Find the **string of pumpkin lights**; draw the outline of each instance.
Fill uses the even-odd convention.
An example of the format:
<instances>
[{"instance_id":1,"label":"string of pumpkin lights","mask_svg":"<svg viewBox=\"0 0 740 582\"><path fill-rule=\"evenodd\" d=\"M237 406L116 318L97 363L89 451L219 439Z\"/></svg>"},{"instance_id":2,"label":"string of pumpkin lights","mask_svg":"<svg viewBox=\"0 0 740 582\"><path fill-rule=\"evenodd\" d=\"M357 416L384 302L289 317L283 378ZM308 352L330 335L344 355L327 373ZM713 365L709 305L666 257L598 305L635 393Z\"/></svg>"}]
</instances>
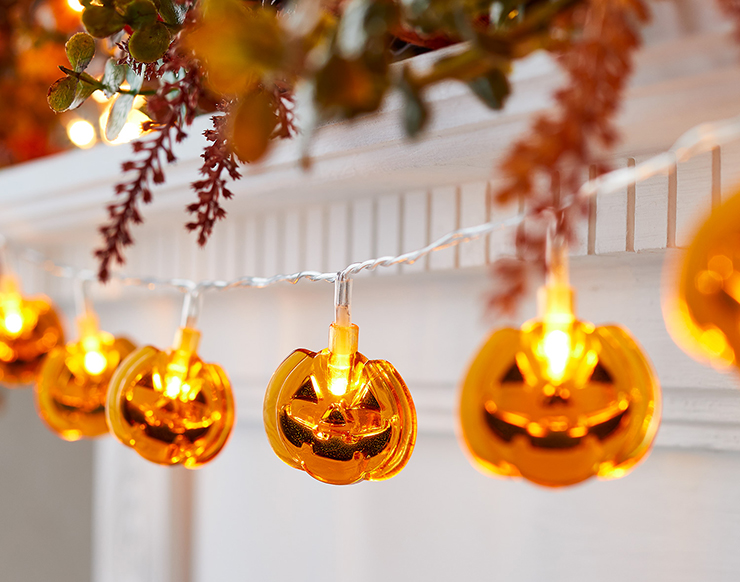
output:
<instances>
[{"instance_id":1,"label":"string of pumpkin lights","mask_svg":"<svg viewBox=\"0 0 740 582\"><path fill-rule=\"evenodd\" d=\"M80 294L77 304L80 341L64 344L64 334L54 308L46 298L24 298L11 270L0 277L0 380L18 384L34 382L39 413L52 430L69 441L110 432L149 461L165 465L181 464L192 469L211 460L221 451L234 426L235 406L229 380L220 365L203 362L197 354L200 333L196 328L203 293L243 287L264 288L281 282L324 281L335 283L335 321L330 325L329 346L318 353L298 348L277 369L268 385L263 408L265 429L275 454L289 465L329 484L388 479L405 467L416 442L416 416L413 401L404 380L389 361L370 360L358 351L358 327L350 321L351 277L364 270L414 262L427 255L523 223L525 213L510 218L455 230L415 251L353 263L338 272L304 271L267 277L241 277L232 281L176 279L112 275L124 285L172 288L185 294L182 321L171 350L136 346L100 330L87 292L95 272L55 262L36 250L0 238L0 247L56 276L77 280ZM660 420L660 387L648 359L626 329L615 326L598 326L575 318L574 293L568 282L567 245L550 231L548 238L548 278L540 293L540 315L517 329L499 329L490 336L467 371L460 397L461 436L475 466L488 474L523 478L550 487L568 486L594 476L607 479L624 476L650 451ZM670 172L680 162L740 137L740 117L695 127L678 139L671 149L633 167L610 172L584 184L564 205L579 203L591 196L611 194L655 175ZM700 345L724 363L735 362L734 337L696 315L690 306L722 290L733 297L737 283L731 253L693 259L700 271L682 277L686 325ZM511 385L525 385L538 397L514 410L506 409ZM722 215L722 229L704 228L708 233L735 228L729 213ZM595 410L588 407L607 398L607 404Z\"/></svg>"}]
</instances>

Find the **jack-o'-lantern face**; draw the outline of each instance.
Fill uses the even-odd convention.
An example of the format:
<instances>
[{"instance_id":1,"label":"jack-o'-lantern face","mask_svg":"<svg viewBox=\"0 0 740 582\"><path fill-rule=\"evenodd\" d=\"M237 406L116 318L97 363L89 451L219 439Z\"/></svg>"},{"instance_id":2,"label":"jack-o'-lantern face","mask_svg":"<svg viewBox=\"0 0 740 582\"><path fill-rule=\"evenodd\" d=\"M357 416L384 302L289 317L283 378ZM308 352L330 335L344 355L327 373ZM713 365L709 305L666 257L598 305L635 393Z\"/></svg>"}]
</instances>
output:
<instances>
[{"instance_id":1,"label":"jack-o'-lantern face","mask_svg":"<svg viewBox=\"0 0 740 582\"><path fill-rule=\"evenodd\" d=\"M119 367L111 381L106 409L108 423L113 434L124 444L133 448L143 457L150 461L165 465L181 464L189 468L197 467L213 459L223 448L232 430L235 416L235 407L229 379L220 366L202 361L195 352L199 335L197 331L182 327L180 333L185 339L176 341L176 348L166 353L148 345L132 353Z\"/></svg>"},{"instance_id":2,"label":"jack-o'-lantern face","mask_svg":"<svg viewBox=\"0 0 740 582\"><path fill-rule=\"evenodd\" d=\"M293 467L304 470L314 478L331 484L350 484L363 479L372 480L387 479L399 472L409 459L415 442L416 428L415 408L405 384L390 362L368 359L355 350L342 365L342 374L337 374L333 353L328 348L318 353L298 349L284 361L273 376L267 390L264 407L265 426L271 445L280 458Z\"/></svg>"},{"instance_id":3,"label":"jack-o'-lantern face","mask_svg":"<svg viewBox=\"0 0 740 582\"><path fill-rule=\"evenodd\" d=\"M39 414L49 428L65 440L72 441L100 436L108 432L105 414L105 406L109 383L116 369L123 359L135 350L135 345L125 338L116 338L110 334L96 330L78 341L54 349L45 360L35 387L36 403Z\"/></svg>"},{"instance_id":4,"label":"jack-o'-lantern face","mask_svg":"<svg viewBox=\"0 0 740 582\"><path fill-rule=\"evenodd\" d=\"M673 338L681 348L700 361L708 361L719 369L740 365L740 194L736 194L715 211L700 228L685 253L672 261L667 261L668 291L664 297L663 309L667 327Z\"/></svg>"},{"instance_id":5,"label":"jack-o'-lantern face","mask_svg":"<svg viewBox=\"0 0 740 582\"><path fill-rule=\"evenodd\" d=\"M650 367L633 339L619 327L596 327L576 320L566 329L547 333L541 321L527 323L521 330L503 328L492 335L472 363L463 385L460 408L462 435L476 466L497 475L520 476L539 484L553 487L574 484L594 476L613 478L623 476L647 453L657 430L660 409L658 387Z\"/></svg>"},{"instance_id":6,"label":"jack-o'-lantern face","mask_svg":"<svg viewBox=\"0 0 740 582\"><path fill-rule=\"evenodd\" d=\"M30 299L22 297L15 281L9 276L5 276L0 279L0 382L10 388L20 385L27 385L33 382L47 354L55 347L64 343L64 335L60 320L49 299L43 296Z\"/></svg>"}]
</instances>

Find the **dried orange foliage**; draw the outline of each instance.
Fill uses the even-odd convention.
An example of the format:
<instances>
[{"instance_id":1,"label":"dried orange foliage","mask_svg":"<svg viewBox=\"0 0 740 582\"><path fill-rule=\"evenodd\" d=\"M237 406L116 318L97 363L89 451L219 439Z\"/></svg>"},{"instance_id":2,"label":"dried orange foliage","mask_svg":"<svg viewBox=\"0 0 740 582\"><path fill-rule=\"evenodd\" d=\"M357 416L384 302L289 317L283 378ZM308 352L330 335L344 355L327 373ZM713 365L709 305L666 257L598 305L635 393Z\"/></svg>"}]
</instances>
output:
<instances>
[{"instance_id":1,"label":"dried orange foliage","mask_svg":"<svg viewBox=\"0 0 740 582\"><path fill-rule=\"evenodd\" d=\"M59 151L68 143L54 113L50 110L46 101L47 86L58 77L57 62L66 62L64 44L70 34L80 27L79 15L71 11L66 4L66 0L13 0L0 2L0 167L29 160Z\"/></svg>"},{"instance_id":2,"label":"dried orange foliage","mask_svg":"<svg viewBox=\"0 0 740 582\"><path fill-rule=\"evenodd\" d=\"M582 31L582 35L569 34L557 53L569 79L568 84L556 93L557 111L553 114L543 114L536 119L529 134L516 143L499 168L506 179L505 185L493 195L500 204L518 200L526 202L527 214L525 225L517 234L517 249L520 260L503 259L493 266L497 284L489 298L489 306L496 311L509 312L515 308L517 299L527 291L528 265L534 264L545 270L545 234L554 214L557 234L571 241L575 239L575 224L587 211L586 201L580 199L561 205L560 200L572 200L591 166L600 173L606 170L600 160L604 150L612 147L618 137L615 120L632 67L634 54L641 44L637 28L649 19L649 12L643 0L589 0L583 7L560 16L560 24L565 30Z\"/></svg>"}]
</instances>

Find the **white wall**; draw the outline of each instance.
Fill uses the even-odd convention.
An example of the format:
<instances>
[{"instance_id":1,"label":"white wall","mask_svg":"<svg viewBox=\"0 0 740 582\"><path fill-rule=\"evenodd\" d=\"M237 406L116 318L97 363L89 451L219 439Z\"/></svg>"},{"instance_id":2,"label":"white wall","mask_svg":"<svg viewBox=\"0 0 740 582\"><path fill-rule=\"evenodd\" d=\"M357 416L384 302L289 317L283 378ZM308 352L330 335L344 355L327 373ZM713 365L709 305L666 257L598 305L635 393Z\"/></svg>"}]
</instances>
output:
<instances>
[{"instance_id":1,"label":"white wall","mask_svg":"<svg viewBox=\"0 0 740 582\"><path fill-rule=\"evenodd\" d=\"M615 482L595 482L555 492L520 482L493 480L478 473L469 465L452 436L421 434L413 457L402 473L389 481L334 488L318 483L275 459L260 427L238 429L225 454L197 475L195 580L202 582L298 580L324 582L499 580L568 582L594 580L605 582L631 580L736 582L740 568L740 507L737 485L740 474L740 454L718 453L658 449L629 477Z\"/></svg>"},{"instance_id":2,"label":"white wall","mask_svg":"<svg viewBox=\"0 0 740 582\"><path fill-rule=\"evenodd\" d=\"M92 444L88 442L67 443L53 435L36 415L31 389L8 391L1 388L5 402L0 414L0 581L5 582L87 582L91 576L92 472Z\"/></svg>"}]
</instances>

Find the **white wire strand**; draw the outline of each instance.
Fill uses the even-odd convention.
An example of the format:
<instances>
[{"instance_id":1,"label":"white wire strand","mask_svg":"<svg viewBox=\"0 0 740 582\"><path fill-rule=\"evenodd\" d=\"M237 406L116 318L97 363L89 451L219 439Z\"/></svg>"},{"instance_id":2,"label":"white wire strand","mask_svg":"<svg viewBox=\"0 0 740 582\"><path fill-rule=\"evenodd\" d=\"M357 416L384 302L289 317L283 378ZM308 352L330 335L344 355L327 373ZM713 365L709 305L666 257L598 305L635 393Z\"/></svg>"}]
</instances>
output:
<instances>
[{"instance_id":1,"label":"white wire strand","mask_svg":"<svg viewBox=\"0 0 740 582\"><path fill-rule=\"evenodd\" d=\"M113 272L110 277L127 286L140 286L150 288L169 288L188 293L230 289L243 287L254 288L265 288L281 282L296 283L301 280L335 282L338 278L346 278L363 271L405 263L411 264L431 253L478 239L492 232L519 225L526 217L523 213L508 219L484 223L476 226L463 228L451 232L422 248L396 256L385 256L351 264L338 272L303 271L290 274L280 274L270 277L245 276L230 281L212 280L196 281L179 278L166 279L153 277L136 277ZM566 205L599 194L611 194L654 176L668 173L679 163L740 138L740 116L698 125L682 135L669 150L631 167L614 170L586 182ZM11 243L0 235L0 247L10 247L18 257L41 267L54 276L82 280L96 280L96 272L54 262L42 253L28 247Z\"/></svg>"},{"instance_id":2,"label":"white wire strand","mask_svg":"<svg viewBox=\"0 0 740 582\"><path fill-rule=\"evenodd\" d=\"M346 278L361 271L405 263L411 264L430 253L478 239L487 234L519 224L523 218L521 214L505 220L489 222L474 226L459 229L443 236L425 247L397 256L386 256L351 264L339 272L302 271L290 274L280 274L270 277L245 276L231 281L207 280L197 282L186 279L165 279L153 277L134 277L113 272L110 276L125 285L141 286L151 288L163 287L176 289L182 292L225 290L241 287L256 288L263 288L279 283L286 282L294 284L301 280L336 282L337 278ZM38 251L29 248L0 241L11 248L21 258L29 262L40 266L54 276L84 280L96 280L96 274L92 271L54 262Z\"/></svg>"}]
</instances>

